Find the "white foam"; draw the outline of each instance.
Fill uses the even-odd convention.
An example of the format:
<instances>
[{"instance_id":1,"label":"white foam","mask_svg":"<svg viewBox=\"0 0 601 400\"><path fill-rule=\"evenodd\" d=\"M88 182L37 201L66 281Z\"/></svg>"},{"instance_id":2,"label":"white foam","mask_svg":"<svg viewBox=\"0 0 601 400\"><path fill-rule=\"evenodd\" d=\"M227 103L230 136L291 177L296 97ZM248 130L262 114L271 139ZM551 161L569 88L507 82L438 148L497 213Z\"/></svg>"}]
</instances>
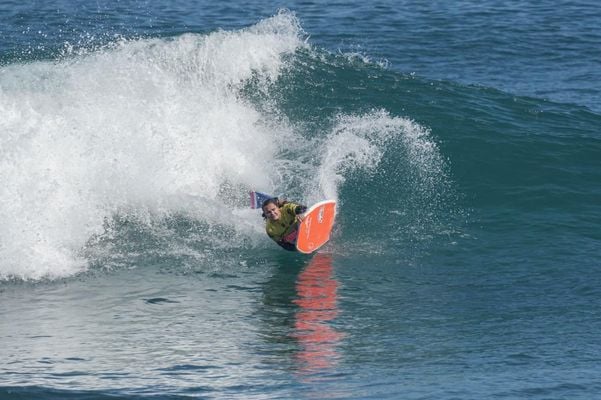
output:
<instances>
[{"instance_id":1,"label":"white foam","mask_svg":"<svg viewBox=\"0 0 601 400\"><path fill-rule=\"evenodd\" d=\"M89 249L114 233L113 219L132 219L155 230L157 237L174 235L160 220L180 213L200 222L201 228L186 237L176 236L163 251L204 259L206 252L197 242L215 236L214 250L235 246L240 241L266 240L256 210L248 210L246 191L252 188L312 203L327 198L336 199L346 176L354 170L374 171L391 143L402 143L405 154L426 187L432 170L443 164L428 131L412 121L379 110L359 115L339 115L326 130L308 140L273 109L269 113L243 97L248 85L269 94L269 84L276 81L286 66L288 56L307 46L297 19L290 12L284 12L241 31L220 31L207 35L188 34L174 38L116 42L101 50L72 53L62 61L6 66L0 70L0 278L40 279L69 276L85 270L94 256L116 259L111 246ZM226 230L212 229L226 224Z\"/></svg>"},{"instance_id":2,"label":"white foam","mask_svg":"<svg viewBox=\"0 0 601 400\"><path fill-rule=\"evenodd\" d=\"M79 254L91 237L102 234L107 220L116 214L162 215L193 209L190 197L214 202L224 186L273 187L269 172L269 160L276 155L291 133L285 126L264 116L240 95L240 90L251 80L267 84L277 79L286 55L305 45L298 22L292 13L283 12L250 28L233 32L220 31L207 35L188 34L176 38L117 42L106 49L82 55L74 55L62 61L7 66L0 69L0 183L0 278L34 279L67 276L86 269L87 260ZM224 219L223 211L207 210L197 212L211 220Z\"/></svg>"}]
</instances>

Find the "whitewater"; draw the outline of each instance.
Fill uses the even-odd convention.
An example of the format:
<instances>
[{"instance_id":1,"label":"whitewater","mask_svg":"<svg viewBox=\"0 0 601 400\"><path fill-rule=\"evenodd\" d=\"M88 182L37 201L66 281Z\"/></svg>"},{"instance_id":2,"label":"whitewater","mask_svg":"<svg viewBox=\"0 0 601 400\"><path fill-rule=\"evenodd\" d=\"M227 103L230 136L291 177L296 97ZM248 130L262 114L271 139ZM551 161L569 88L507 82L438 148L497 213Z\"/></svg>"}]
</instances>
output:
<instances>
[{"instance_id":1,"label":"whitewater","mask_svg":"<svg viewBox=\"0 0 601 400\"><path fill-rule=\"evenodd\" d=\"M375 110L359 115L335 114L325 132L303 132L303 128L290 123L268 94L283 70L296 68L294 54L304 51L317 58L294 15L283 13L237 32L218 32L208 35L187 34L172 39L122 40L93 51L68 53L58 60L4 66L1 76L3 122L1 178L4 183L0 194L3 205L1 238L2 278L38 279L63 277L87 270L95 241L112 233L116 219L131 219L147 225L177 213L229 230L255 244L260 229L254 214L245 211L248 190L255 188L312 203L326 198L337 199L338 187L350 169L374 169L389 139L402 136L414 162L433 169L440 165L434 143L427 139L427 129L401 116L392 116L385 110ZM238 237L218 246L235 246L243 239ZM250 90L259 92L258 99L244 96ZM211 233L202 239L211 242Z\"/></svg>"}]
</instances>

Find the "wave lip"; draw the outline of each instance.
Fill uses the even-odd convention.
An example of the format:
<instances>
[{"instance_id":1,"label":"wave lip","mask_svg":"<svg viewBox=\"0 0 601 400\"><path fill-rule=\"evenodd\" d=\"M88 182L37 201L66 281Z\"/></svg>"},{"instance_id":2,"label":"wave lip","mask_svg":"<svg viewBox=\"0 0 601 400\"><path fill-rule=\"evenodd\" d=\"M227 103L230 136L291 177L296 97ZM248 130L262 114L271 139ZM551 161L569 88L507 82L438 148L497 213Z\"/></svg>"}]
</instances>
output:
<instances>
[{"instance_id":1,"label":"wave lip","mask_svg":"<svg viewBox=\"0 0 601 400\"><path fill-rule=\"evenodd\" d=\"M386 110L376 110L370 113L358 115L340 115L325 143L319 174L319 185L326 198L336 198L339 186L345 181L344 177L350 170L360 169L368 173L373 173L380 162L388 146L395 141L401 143L412 171L422 175L425 183L435 183L430 179L426 179L425 175L439 178L444 175L443 168L444 164L440 156L435 142L431 140L429 131L410 119L391 116Z\"/></svg>"}]
</instances>

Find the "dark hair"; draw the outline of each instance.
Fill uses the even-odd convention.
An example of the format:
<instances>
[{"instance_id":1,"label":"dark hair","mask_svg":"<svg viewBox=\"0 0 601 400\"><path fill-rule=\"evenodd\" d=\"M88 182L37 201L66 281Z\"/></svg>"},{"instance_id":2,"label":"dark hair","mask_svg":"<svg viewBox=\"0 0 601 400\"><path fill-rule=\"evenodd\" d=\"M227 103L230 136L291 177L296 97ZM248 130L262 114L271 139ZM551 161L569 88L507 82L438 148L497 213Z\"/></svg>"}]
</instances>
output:
<instances>
[{"instance_id":1,"label":"dark hair","mask_svg":"<svg viewBox=\"0 0 601 400\"><path fill-rule=\"evenodd\" d=\"M276 197L272 198L270 198L266 200L264 200L262 204L262 208L263 208L269 204L273 204L279 207L279 199Z\"/></svg>"}]
</instances>

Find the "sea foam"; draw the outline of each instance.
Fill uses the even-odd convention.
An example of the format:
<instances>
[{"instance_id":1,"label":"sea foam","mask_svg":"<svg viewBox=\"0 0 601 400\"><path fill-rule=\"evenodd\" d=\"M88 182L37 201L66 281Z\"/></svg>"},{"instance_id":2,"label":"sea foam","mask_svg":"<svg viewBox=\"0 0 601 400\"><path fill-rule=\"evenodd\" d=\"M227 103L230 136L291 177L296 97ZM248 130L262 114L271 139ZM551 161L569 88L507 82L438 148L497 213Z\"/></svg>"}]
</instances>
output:
<instances>
[{"instance_id":1,"label":"sea foam","mask_svg":"<svg viewBox=\"0 0 601 400\"><path fill-rule=\"evenodd\" d=\"M249 79L265 84L277 80L286 56L306 44L294 14L282 12L249 28L233 32L219 31L207 35L187 34L175 38L121 41L99 50L58 60L5 66L0 72L0 144L0 261L0 277L31 279L66 276L85 270L88 261L80 252L91 237L103 234L108 220L117 214L158 216L193 209L195 204L215 202L215 207L197 207L196 211L205 219L224 219L222 214L209 211L218 207L218 197L224 186L271 187L268 160L276 156L290 131L278 121L267 118L239 94Z\"/></svg>"},{"instance_id":2,"label":"sea foam","mask_svg":"<svg viewBox=\"0 0 601 400\"><path fill-rule=\"evenodd\" d=\"M427 129L412 121L380 109L359 113L334 112L318 130L308 135L286 119L270 89L284 73L295 73L295 68L316 68L303 59L300 63L293 60L300 49L321 68L320 51L310 47L297 18L285 10L250 27L236 31L217 31L206 35L186 34L172 38L117 41L101 49L69 52L59 60L10 65L0 69L1 150L0 155L0 279L38 279L70 276L86 270L92 264L135 264L136 254L182 257L204 260L212 252L267 243L258 212L248 209L247 190L256 189L309 204L325 199L337 199L347 176L355 171L374 172L389 148L399 148L408 164L407 174L422 174L415 181L422 187L443 163ZM186 234L176 233L168 225L183 215ZM124 226L133 221L139 228L132 239ZM148 240L152 245L131 246L131 240Z\"/></svg>"}]
</instances>

